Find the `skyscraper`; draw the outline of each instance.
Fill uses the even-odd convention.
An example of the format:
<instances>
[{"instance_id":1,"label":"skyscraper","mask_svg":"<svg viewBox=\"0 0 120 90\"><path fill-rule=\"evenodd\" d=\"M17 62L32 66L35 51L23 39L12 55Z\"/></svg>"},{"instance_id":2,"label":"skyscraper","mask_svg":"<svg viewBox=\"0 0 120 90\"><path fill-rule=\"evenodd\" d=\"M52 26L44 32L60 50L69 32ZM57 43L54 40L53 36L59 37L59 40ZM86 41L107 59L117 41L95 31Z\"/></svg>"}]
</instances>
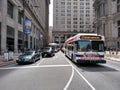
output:
<instances>
[{"instance_id":1,"label":"skyscraper","mask_svg":"<svg viewBox=\"0 0 120 90\"><path fill-rule=\"evenodd\" d=\"M70 37L78 33L89 33L93 32L93 19L94 15L93 6L93 0L54 0L53 3L53 30L54 42L59 43L59 44L64 43L65 40Z\"/></svg>"}]
</instances>

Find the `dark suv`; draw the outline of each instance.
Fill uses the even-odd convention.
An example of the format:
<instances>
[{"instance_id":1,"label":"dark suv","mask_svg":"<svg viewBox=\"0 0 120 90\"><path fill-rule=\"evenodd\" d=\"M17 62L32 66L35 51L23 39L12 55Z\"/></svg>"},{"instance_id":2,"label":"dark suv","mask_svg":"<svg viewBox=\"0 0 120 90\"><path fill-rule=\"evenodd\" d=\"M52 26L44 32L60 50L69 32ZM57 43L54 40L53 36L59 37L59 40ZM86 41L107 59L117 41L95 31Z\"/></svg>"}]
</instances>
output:
<instances>
[{"instance_id":1,"label":"dark suv","mask_svg":"<svg viewBox=\"0 0 120 90\"><path fill-rule=\"evenodd\" d=\"M48 56L52 56L51 57L55 55L55 52L53 48L51 47L46 47L43 49L42 56L43 57Z\"/></svg>"}]
</instances>

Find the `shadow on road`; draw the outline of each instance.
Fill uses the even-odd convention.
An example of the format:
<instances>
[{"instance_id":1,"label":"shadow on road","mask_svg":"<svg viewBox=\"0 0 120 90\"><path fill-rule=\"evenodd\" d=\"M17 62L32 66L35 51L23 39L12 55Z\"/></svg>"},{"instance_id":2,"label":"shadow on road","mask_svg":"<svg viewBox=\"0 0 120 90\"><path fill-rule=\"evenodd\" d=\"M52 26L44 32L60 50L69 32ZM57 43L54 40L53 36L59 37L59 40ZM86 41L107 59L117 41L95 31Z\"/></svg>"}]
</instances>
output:
<instances>
[{"instance_id":1,"label":"shadow on road","mask_svg":"<svg viewBox=\"0 0 120 90\"><path fill-rule=\"evenodd\" d=\"M105 66L101 64L75 64L77 67L85 71L92 72L117 72L118 70Z\"/></svg>"},{"instance_id":2,"label":"shadow on road","mask_svg":"<svg viewBox=\"0 0 120 90\"><path fill-rule=\"evenodd\" d=\"M69 57L66 56L71 62L79 68L83 70L84 73L84 71L93 72L119 72L119 71L113 68L112 68L105 66L103 65L105 64L95 64L89 63L91 64L85 63L80 63L82 64L78 63L75 63L71 61Z\"/></svg>"}]
</instances>

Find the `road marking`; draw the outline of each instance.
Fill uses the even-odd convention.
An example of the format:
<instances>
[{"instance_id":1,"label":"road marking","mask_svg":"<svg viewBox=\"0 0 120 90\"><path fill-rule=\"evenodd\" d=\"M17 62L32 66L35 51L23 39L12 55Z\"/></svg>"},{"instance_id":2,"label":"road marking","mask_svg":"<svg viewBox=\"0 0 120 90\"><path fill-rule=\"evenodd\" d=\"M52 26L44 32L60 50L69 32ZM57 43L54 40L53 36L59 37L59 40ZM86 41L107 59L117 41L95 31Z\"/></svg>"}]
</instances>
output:
<instances>
[{"instance_id":1,"label":"road marking","mask_svg":"<svg viewBox=\"0 0 120 90\"><path fill-rule=\"evenodd\" d=\"M41 59L39 63L36 64L38 67L44 60L45 59Z\"/></svg>"},{"instance_id":2,"label":"road marking","mask_svg":"<svg viewBox=\"0 0 120 90\"><path fill-rule=\"evenodd\" d=\"M116 71L120 71L120 69L117 68L106 64L107 65L102 65L113 69L115 69Z\"/></svg>"},{"instance_id":3,"label":"road marking","mask_svg":"<svg viewBox=\"0 0 120 90\"><path fill-rule=\"evenodd\" d=\"M91 88L92 90L96 90L90 82L78 71L76 67L74 67L72 63L66 58L65 58L67 61L73 68L83 79Z\"/></svg>"},{"instance_id":4,"label":"road marking","mask_svg":"<svg viewBox=\"0 0 120 90\"><path fill-rule=\"evenodd\" d=\"M38 66L42 68L43 68L56 67L68 67L72 65L67 64L65 65L44 65Z\"/></svg>"},{"instance_id":5,"label":"road marking","mask_svg":"<svg viewBox=\"0 0 120 90\"><path fill-rule=\"evenodd\" d=\"M8 67L0 68L0 70L7 69L23 69L36 68L48 68L52 67L50 68L55 67L71 67L71 65L67 64L65 65L46 65L34 66L29 66L17 67Z\"/></svg>"},{"instance_id":6,"label":"road marking","mask_svg":"<svg viewBox=\"0 0 120 90\"><path fill-rule=\"evenodd\" d=\"M72 66L72 72L71 76L64 89L62 90L67 90L73 78L74 74L74 68Z\"/></svg>"}]
</instances>

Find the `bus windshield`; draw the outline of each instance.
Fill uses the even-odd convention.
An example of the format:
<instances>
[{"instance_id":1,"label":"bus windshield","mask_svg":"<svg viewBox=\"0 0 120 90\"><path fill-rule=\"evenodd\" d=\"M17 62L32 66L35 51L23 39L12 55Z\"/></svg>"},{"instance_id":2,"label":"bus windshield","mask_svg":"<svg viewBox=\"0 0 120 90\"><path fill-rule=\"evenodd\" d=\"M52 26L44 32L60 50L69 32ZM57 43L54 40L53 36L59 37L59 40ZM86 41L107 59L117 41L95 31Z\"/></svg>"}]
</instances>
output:
<instances>
[{"instance_id":1,"label":"bus windshield","mask_svg":"<svg viewBox=\"0 0 120 90\"><path fill-rule=\"evenodd\" d=\"M102 41L92 41L91 45L92 47L92 51L95 52L93 51L98 52L104 52L104 42Z\"/></svg>"},{"instance_id":2,"label":"bus windshield","mask_svg":"<svg viewBox=\"0 0 120 90\"><path fill-rule=\"evenodd\" d=\"M87 52L91 51L96 52L103 52L104 50L104 42L102 41L94 41L84 40L80 40L79 42L78 40L77 46L77 50L81 52Z\"/></svg>"},{"instance_id":3,"label":"bus windshield","mask_svg":"<svg viewBox=\"0 0 120 90\"><path fill-rule=\"evenodd\" d=\"M77 47L78 51L82 52L86 52L91 50L91 42L90 41L82 40L80 41L78 41Z\"/></svg>"}]
</instances>

